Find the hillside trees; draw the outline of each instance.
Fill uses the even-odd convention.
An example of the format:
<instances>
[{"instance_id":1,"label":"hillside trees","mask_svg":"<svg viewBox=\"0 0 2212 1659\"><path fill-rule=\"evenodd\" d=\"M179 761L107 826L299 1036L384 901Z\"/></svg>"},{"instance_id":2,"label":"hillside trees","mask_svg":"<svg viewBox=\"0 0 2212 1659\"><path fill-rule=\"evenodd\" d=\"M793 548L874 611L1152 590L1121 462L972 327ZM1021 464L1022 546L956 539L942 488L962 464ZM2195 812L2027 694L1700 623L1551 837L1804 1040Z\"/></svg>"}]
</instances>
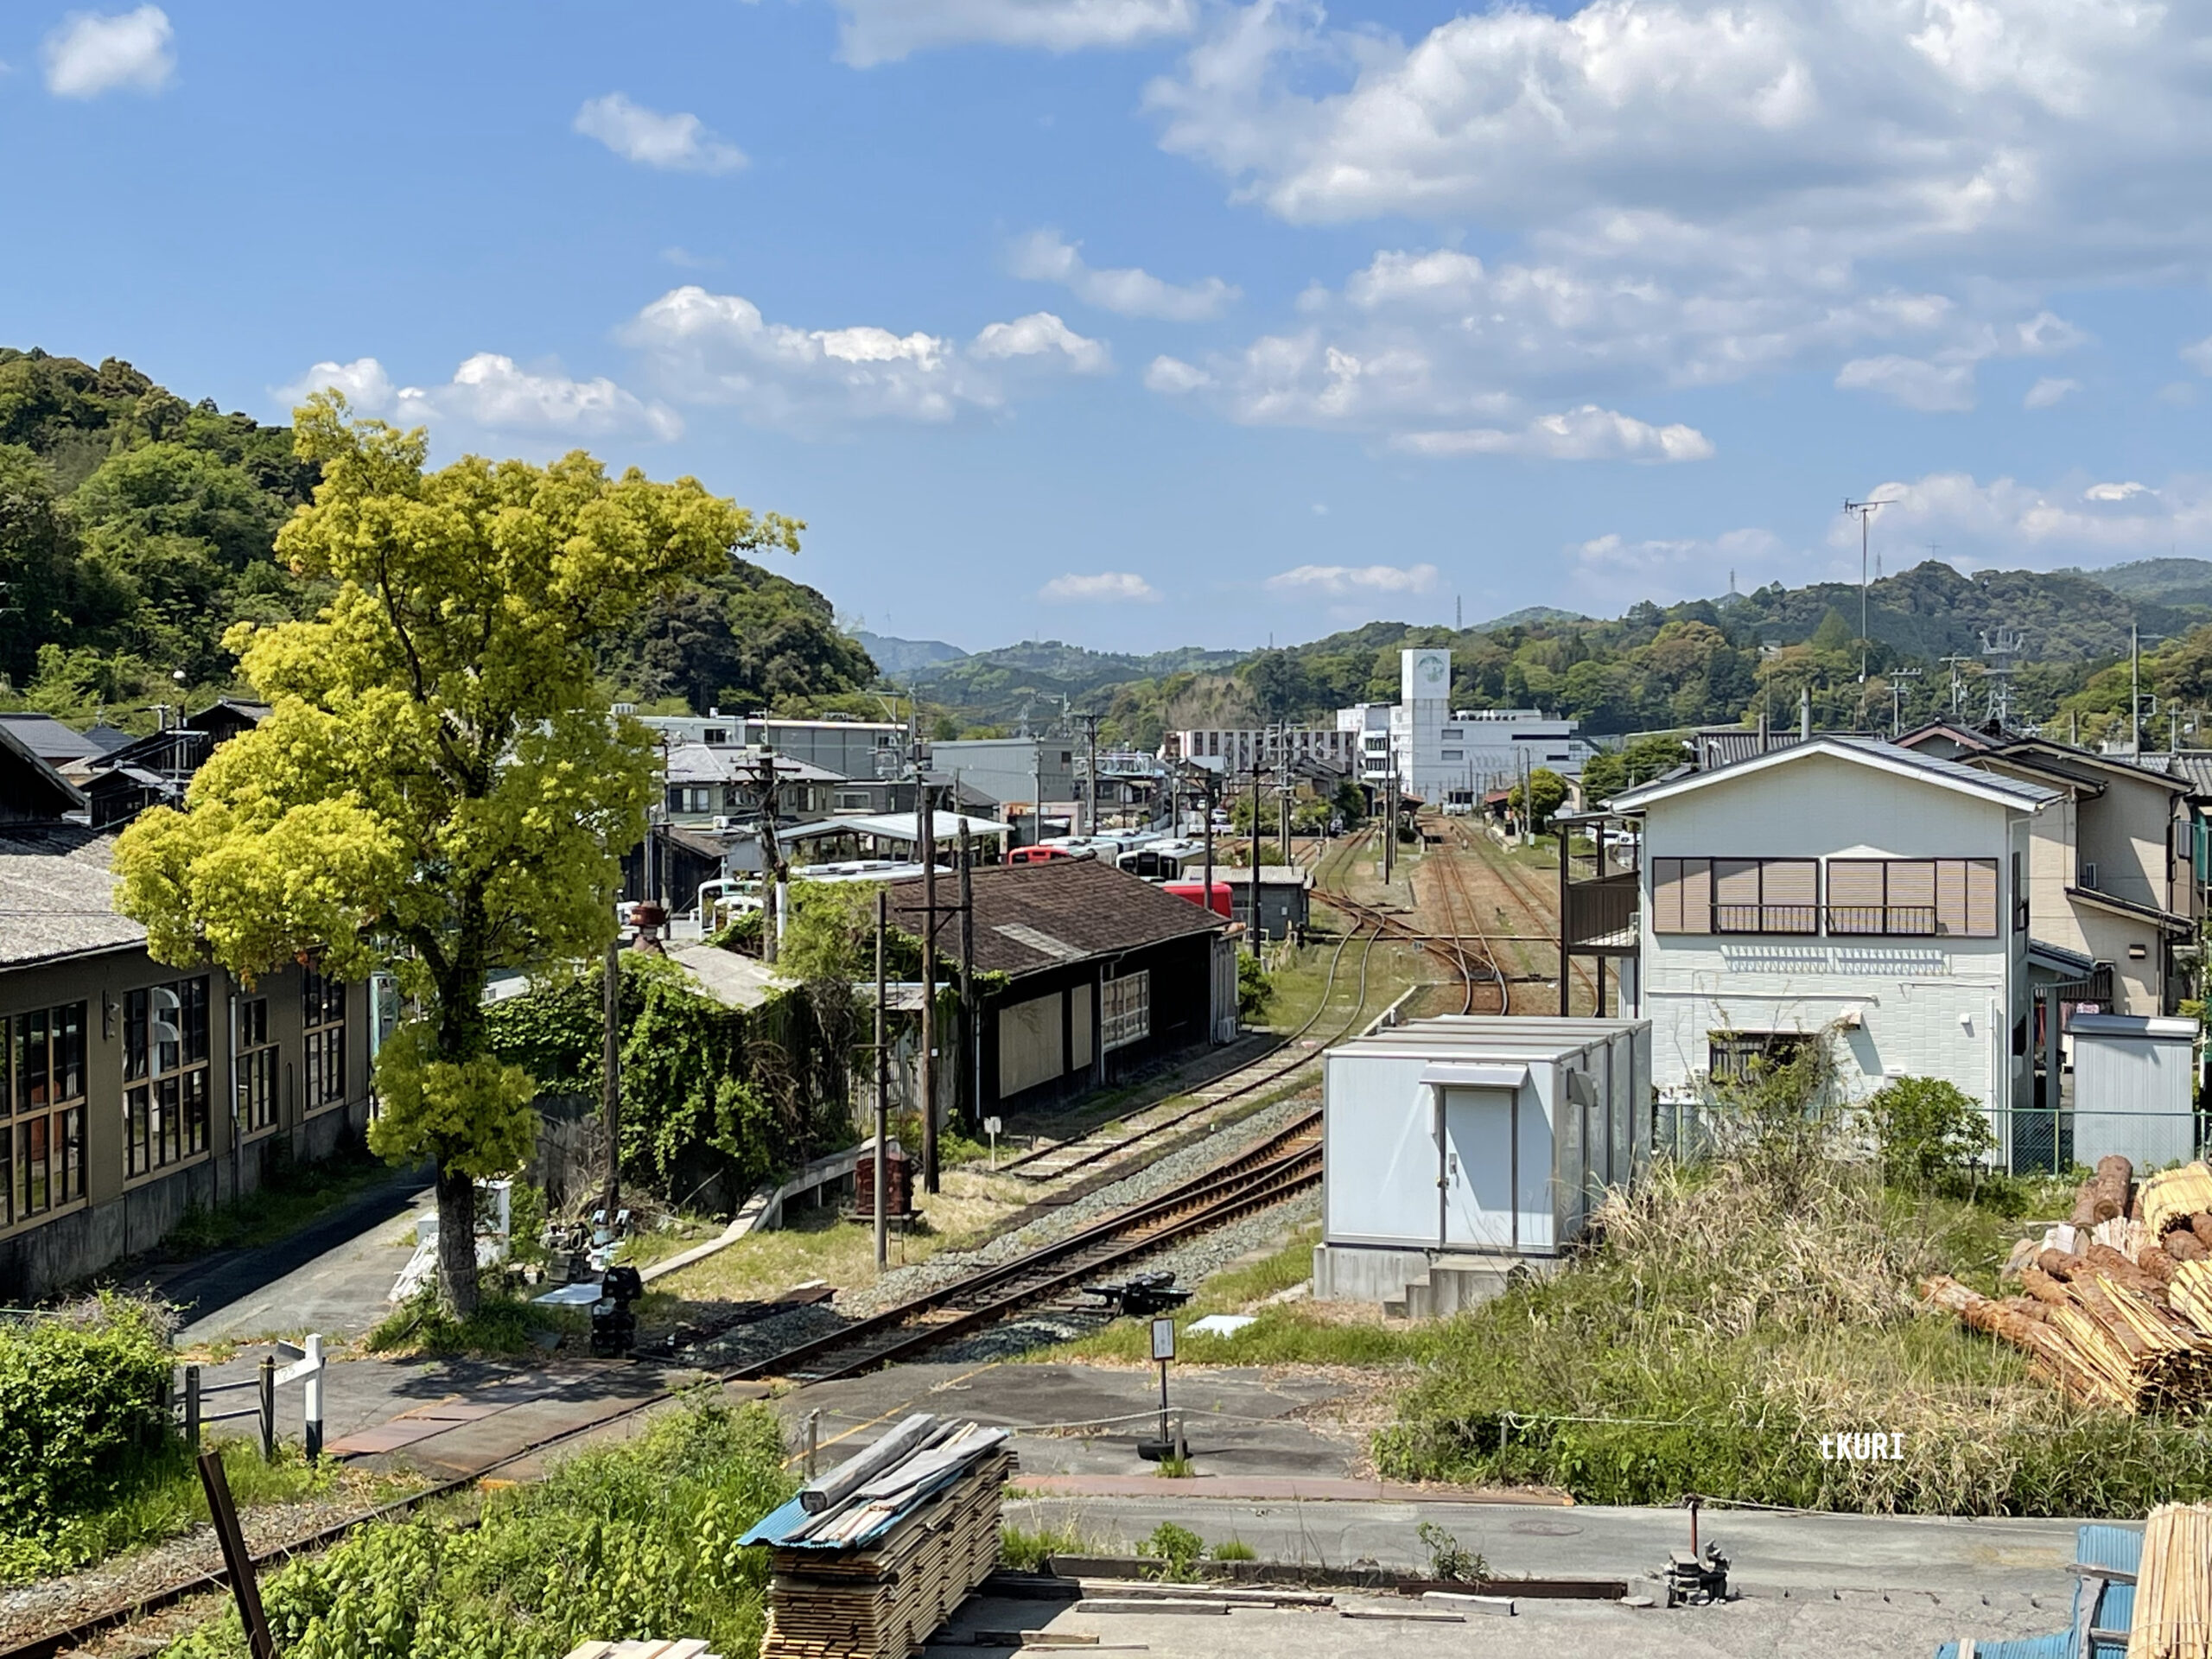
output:
<instances>
[{"instance_id":1,"label":"hillside trees","mask_svg":"<svg viewBox=\"0 0 2212 1659\"><path fill-rule=\"evenodd\" d=\"M618 854L642 836L652 772L646 732L613 717L594 652L659 594L723 569L734 549L796 545L798 524L712 497L693 479L657 485L633 469L616 480L581 450L544 467L470 457L429 473L423 433L349 419L343 400L327 393L297 411L299 452L323 469L313 505L284 525L277 549L297 575L331 585L331 598L311 619L232 629L223 642L272 712L257 728L219 747L193 780L183 812L158 808L137 819L117 845L120 907L145 923L155 956L181 964L211 960L245 980L319 953L327 970L348 979L380 969L397 975L410 1014L378 1055L375 1149L397 1161L430 1157L437 1166L441 1297L461 1316L476 1304L473 1179L518 1165L531 1145L529 1074L490 1052L482 1000L489 974L593 954L613 936Z\"/></svg>"}]
</instances>

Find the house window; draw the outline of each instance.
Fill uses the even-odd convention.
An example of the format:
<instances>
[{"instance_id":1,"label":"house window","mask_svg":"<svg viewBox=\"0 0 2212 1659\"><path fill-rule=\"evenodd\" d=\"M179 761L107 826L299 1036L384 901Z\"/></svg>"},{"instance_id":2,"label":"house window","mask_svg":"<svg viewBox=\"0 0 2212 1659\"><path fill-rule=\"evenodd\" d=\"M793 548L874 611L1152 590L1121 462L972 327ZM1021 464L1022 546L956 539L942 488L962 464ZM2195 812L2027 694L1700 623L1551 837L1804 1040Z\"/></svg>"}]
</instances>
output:
<instances>
[{"instance_id":1,"label":"house window","mask_svg":"<svg viewBox=\"0 0 2212 1659\"><path fill-rule=\"evenodd\" d=\"M1798 1058L1809 1039L1801 1033L1709 1032L1708 1077L1716 1084L1750 1081Z\"/></svg>"},{"instance_id":2,"label":"house window","mask_svg":"<svg viewBox=\"0 0 2212 1659\"><path fill-rule=\"evenodd\" d=\"M1831 859L1828 872L1828 928L1831 935L1994 938L1998 932L1998 867L1995 859L1859 860Z\"/></svg>"},{"instance_id":3,"label":"house window","mask_svg":"<svg viewBox=\"0 0 2212 1659\"><path fill-rule=\"evenodd\" d=\"M275 1127L278 1116L278 1051L269 1033L269 1000L264 997L241 1001L238 1013L238 1114L243 1130L249 1134Z\"/></svg>"},{"instance_id":4,"label":"house window","mask_svg":"<svg viewBox=\"0 0 2212 1659\"><path fill-rule=\"evenodd\" d=\"M1146 1039L1149 1034L1149 971L1141 971L1104 981L1102 988L1102 1051L1109 1051Z\"/></svg>"},{"instance_id":5,"label":"house window","mask_svg":"<svg viewBox=\"0 0 2212 1659\"><path fill-rule=\"evenodd\" d=\"M130 991L124 998L124 1118L126 1174L137 1177L209 1149L208 982L203 977Z\"/></svg>"},{"instance_id":6,"label":"house window","mask_svg":"<svg viewBox=\"0 0 2212 1659\"><path fill-rule=\"evenodd\" d=\"M711 747L727 746L730 741L728 728L709 727L703 729L702 741L705 745Z\"/></svg>"},{"instance_id":7,"label":"house window","mask_svg":"<svg viewBox=\"0 0 2212 1659\"><path fill-rule=\"evenodd\" d=\"M80 1002L16 1015L3 1023L8 1051L0 1083L0 1226L25 1220L84 1197L84 1127L86 1103L85 1032L87 1004Z\"/></svg>"},{"instance_id":8,"label":"house window","mask_svg":"<svg viewBox=\"0 0 2212 1659\"><path fill-rule=\"evenodd\" d=\"M304 1110L308 1113L344 1102L346 1096L346 1001L345 984L311 964L303 976L304 1074Z\"/></svg>"},{"instance_id":9,"label":"house window","mask_svg":"<svg viewBox=\"0 0 2212 1659\"><path fill-rule=\"evenodd\" d=\"M2024 868L2024 855L2016 851L2011 855L2011 874L2012 899L2012 931L2027 932L2030 924L2030 912L2028 893Z\"/></svg>"},{"instance_id":10,"label":"house window","mask_svg":"<svg viewBox=\"0 0 2212 1659\"><path fill-rule=\"evenodd\" d=\"M1809 859L1656 858L1652 861L1652 912L1654 932L1664 934L1814 934L1819 931L1819 861Z\"/></svg>"}]
</instances>

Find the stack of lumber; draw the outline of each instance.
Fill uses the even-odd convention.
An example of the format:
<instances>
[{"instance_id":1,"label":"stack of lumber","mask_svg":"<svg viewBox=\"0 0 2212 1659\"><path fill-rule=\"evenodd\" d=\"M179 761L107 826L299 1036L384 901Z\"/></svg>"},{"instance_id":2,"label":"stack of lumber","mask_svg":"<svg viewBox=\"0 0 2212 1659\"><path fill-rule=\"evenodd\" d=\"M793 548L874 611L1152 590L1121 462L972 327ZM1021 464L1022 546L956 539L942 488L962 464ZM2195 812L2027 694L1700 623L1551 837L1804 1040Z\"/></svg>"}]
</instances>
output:
<instances>
[{"instance_id":1,"label":"stack of lumber","mask_svg":"<svg viewBox=\"0 0 2212 1659\"><path fill-rule=\"evenodd\" d=\"M2212 1506L2169 1504L2154 1509L2146 1522L2126 1650L2126 1659L2212 1659Z\"/></svg>"},{"instance_id":2,"label":"stack of lumber","mask_svg":"<svg viewBox=\"0 0 2212 1659\"><path fill-rule=\"evenodd\" d=\"M830 1471L755 1527L741 1541L771 1549L770 1609L761 1659L902 1659L922 1646L996 1564L999 1554L1001 1490L1016 1465L1004 1431L943 1421L923 1413L911 1417L868 1450Z\"/></svg>"},{"instance_id":3,"label":"stack of lumber","mask_svg":"<svg viewBox=\"0 0 2212 1659\"><path fill-rule=\"evenodd\" d=\"M2128 1160L2115 1156L2104 1159L2078 1193L2072 1219L2016 1248L2006 1269L2021 1281L2023 1294L1994 1300L1941 1275L1923 1285L1929 1300L1961 1315L1967 1323L2027 1351L2037 1370L2078 1399L2136 1411L2188 1411L2212 1406L2212 1171L2201 1162L2152 1177L2136 1189Z\"/></svg>"}]
</instances>

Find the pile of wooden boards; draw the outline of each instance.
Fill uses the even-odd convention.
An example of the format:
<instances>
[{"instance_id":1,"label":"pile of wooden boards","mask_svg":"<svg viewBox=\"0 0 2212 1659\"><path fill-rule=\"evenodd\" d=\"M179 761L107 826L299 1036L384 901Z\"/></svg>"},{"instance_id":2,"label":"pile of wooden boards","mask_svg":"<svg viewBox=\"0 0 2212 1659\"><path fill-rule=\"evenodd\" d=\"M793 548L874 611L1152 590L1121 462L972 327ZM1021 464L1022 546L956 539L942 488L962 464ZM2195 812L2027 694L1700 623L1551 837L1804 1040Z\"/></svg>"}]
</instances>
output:
<instances>
[{"instance_id":1,"label":"pile of wooden boards","mask_svg":"<svg viewBox=\"0 0 2212 1659\"><path fill-rule=\"evenodd\" d=\"M1999 1300L1984 1297L1945 1275L1922 1287L1929 1300L1960 1314L1967 1323L2027 1351L2039 1370L2079 1400L2111 1404L2129 1411L2190 1411L2212 1405L2212 1170L2199 1163L2153 1176L2136 1189L2128 1160L2105 1158L2080 1191L2071 1220L2018 1246L2007 1269L2019 1279L2024 1294Z\"/></svg>"},{"instance_id":2,"label":"pile of wooden boards","mask_svg":"<svg viewBox=\"0 0 2212 1659\"><path fill-rule=\"evenodd\" d=\"M2145 1524L2126 1659L2212 1659L2212 1505L2163 1505L2154 1510Z\"/></svg>"},{"instance_id":3,"label":"pile of wooden boards","mask_svg":"<svg viewBox=\"0 0 2212 1659\"><path fill-rule=\"evenodd\" d=\"M762 1659L903 1659L923 1646L957 1606L994 1570L999 1556L1002 1486L1016 1467L1004 1433L918 1414L761 1522L743 1541L769 1547L772 1573Z\"/></svg>"}]
</instances>

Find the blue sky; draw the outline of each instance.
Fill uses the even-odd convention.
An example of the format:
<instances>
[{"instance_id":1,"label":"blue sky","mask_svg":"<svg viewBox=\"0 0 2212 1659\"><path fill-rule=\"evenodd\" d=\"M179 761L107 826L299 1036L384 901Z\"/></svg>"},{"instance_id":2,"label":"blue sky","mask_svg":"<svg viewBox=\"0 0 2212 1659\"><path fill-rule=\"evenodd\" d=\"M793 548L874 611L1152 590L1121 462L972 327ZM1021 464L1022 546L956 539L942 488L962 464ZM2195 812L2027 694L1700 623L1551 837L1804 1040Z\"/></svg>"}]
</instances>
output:
<instances>
[{"instance_id":1,"label":"blue sky","mask_svg":"<svg viewBox=\"0 0 2212 1659\"><path fill-rule=\"evenodd\" d=\"M1290 640L1376 617L1469 621L1535 602L1612 614L1632 602L1857 573L1843 497L1891 496L1873 534L1890 569L1937 550L1965 569L2212 554L2206 402L2212 395L2212 12L2126 0L1610 0L1530 9L1217 0L743 0L677 4L326 8L174 1L102 12L11 5L0 21L0 125L16 236L0 268L0 342L131 361L180 391L280 419L300 389L334 381L368 411L430 426L439 454L594 452L808 519L806 552L785 566L870 628L979 647L1044 634L1114 649Z\"/></svg>"}]
</instances>

